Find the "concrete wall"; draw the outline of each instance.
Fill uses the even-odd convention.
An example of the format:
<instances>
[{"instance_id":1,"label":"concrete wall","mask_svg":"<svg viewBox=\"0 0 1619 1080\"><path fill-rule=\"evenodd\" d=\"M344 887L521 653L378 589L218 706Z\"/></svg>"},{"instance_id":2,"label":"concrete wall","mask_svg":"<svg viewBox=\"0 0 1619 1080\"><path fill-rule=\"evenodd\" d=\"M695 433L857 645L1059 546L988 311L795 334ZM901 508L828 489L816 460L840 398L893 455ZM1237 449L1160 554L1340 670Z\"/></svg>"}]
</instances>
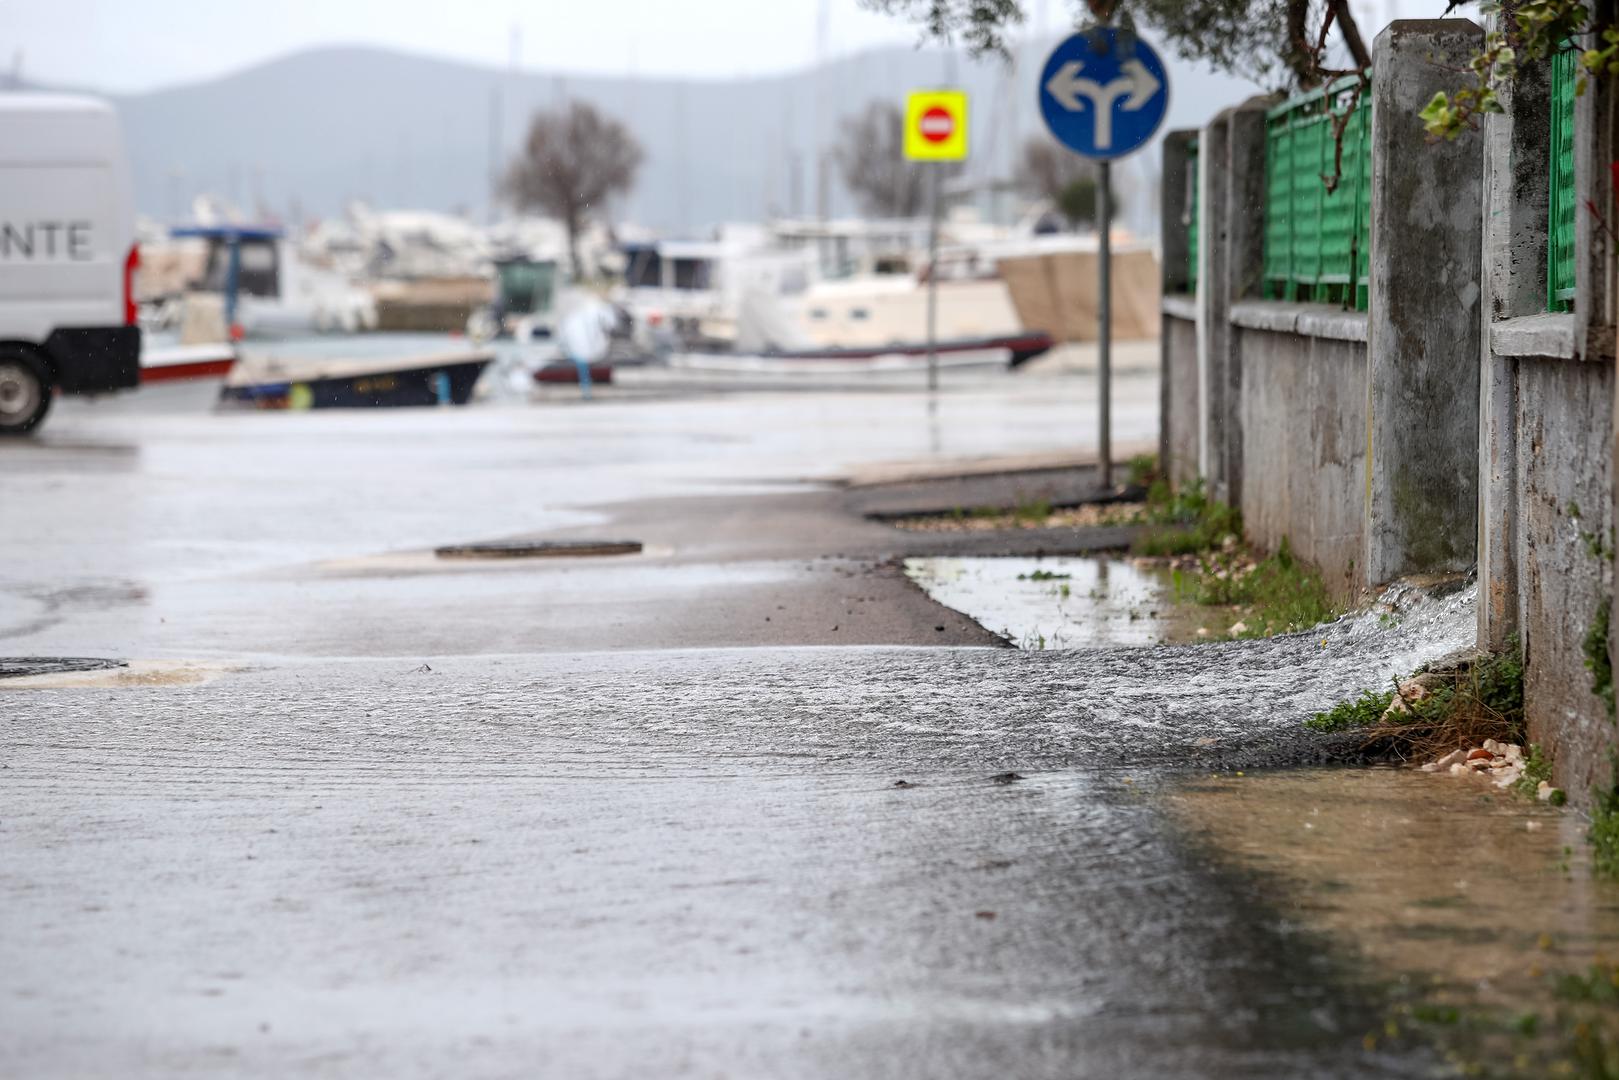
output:
<instances>
[{"instance_id":1,"label":"concrete wall","mask_svg":"<svg viewBox=\"0 0 1619 1080\"><path fill-rule=\"evenodd\" d=\"M1253 196L1220 199L1264 163L1250 116L1231 111L1214 118L1199 138L1203 154L1224 154L1203 184L1199 296L1164 301L1164 447L1177 483L1202 474L1214 489L1235 491L1251 540L1271 550L1283 541L1318 568L1339 599L1354 602L1392 576L1464 570L1476 563L1480 586L1479 645L1492 650L1523 649L1529 737L1552 754L1556 781L1581 806L1616 783L1610 755L1619 744L1619 729L1590 687L1585 638L1605 604L1619 629L1612 549L1619 512L1619 478L1613 465L1619 431L1612 278L1619 273L1609 236L1585 213L1578 216L1574 312L1548 312L1546 268L1550 93L1545 68L1526 63L1480 131L1437 147L1427 142L1415 113L1479 44L1479 30L1466 21L1396 22L1376 39L1371 310L1366 314L1255 299L1245 271L1256 256L1233 239L1262 227ZM1581 204L1612 205L1611 148L1619 126L1619 90L1604 84L1576 103L1575 164ZM1227 220L1210 222L1210 207L1221 205ZM1619 661L1619 632L1606 645Z\"/></svg>"},{"instance_id":2,"label":"concrete wall","mask_svg":"<svg viewBox=\"0 0 1619 1080\"><path fill-rule=\"evenodd\" d=\"M1513 363L1516 398L1516 511L1510 537L1518 565L1517 619L1526 666L1525 693L1531 740L1552 752L1558 781L1579 805L1587 802L1592 785L1612 782L1608 754L1616 733L1603 704L1592 694L1582 645L1599 607L1607 603L1612 587L1612 561L1592 551L1587 536L1609 545L1612 528L1610 430L1612 426L1614 382L1612 364L1548 358L1522 358Z\"/></svg>"},{"instance_id":3,"label":"concrete wall","mask_svg":"<svg viewBox=\"0 0 1619 1080\"><path fill-rule=\"evenodd\" d=\"M1317 566L1330 589L1341 601L1352 601L1360 590L1357 569L1363 546L1367 359L1364 342L1244 327L1235 329L1245 375L1242 404L1243 458L1261 469L1243 489L1241 508L1248 537L1266 550L1275 550L1286 537L1293 552Z\"/></svg>"},{"instance_id":4,"label":"concrete wall","mask_svg":"<svg viewBox=\"0 0 1619 1080\"><path fill-rule=\"evenodd\" d=\"M1593 544L1609 545L1615 514L1612 496L1613 360L1596 346L1613 335L1600 332L1613 318L1589 285L1600 277L1578 258L1576 313L1547 312L1547 280L1551 87L1547 64L1525 62L1514 81L1500 89L1501 111L1485 117L1482 209L1484 255L1479 447L1479 646L1496 651L1521 648L1525 662L1525 701L1530 739L1551 754L1555 780L1578 806L1591 806L1595 790L1612 784L1609 756L1617 735L1603 703L1591 692L1584 645L1593 620L1612 595L1613 565ZM1576 175L1583 190L1608 177L1593 126L1609 106L1580 99L1576 105ZM1579 214L1577 256L1599 258L1606 239L1590 237L1586 214Z\"/></svg>"}]
</instances>

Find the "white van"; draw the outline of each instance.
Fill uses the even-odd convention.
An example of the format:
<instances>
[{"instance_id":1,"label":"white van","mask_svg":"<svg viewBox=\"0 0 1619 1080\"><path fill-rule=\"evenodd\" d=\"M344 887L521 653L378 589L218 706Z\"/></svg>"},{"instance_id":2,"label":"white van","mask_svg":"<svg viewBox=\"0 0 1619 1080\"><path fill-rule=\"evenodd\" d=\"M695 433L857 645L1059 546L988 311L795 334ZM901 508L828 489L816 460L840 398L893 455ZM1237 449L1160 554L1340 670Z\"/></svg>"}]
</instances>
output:
<instances>
[{"instance_id":1,"label":"white van","mask_svg":"<svg viewBox=\"0 0 1619 1080\"><path fill-rule=\"evenodd\" d=\"M54 392L95 394L138 386L140 378L140 331L136 323L135 276L138 266L131 181L116 113L109 104L89 97L27 93L0 93L0 435L25 433L37 426L48 412Z\"/></svg>"}]
</instances>

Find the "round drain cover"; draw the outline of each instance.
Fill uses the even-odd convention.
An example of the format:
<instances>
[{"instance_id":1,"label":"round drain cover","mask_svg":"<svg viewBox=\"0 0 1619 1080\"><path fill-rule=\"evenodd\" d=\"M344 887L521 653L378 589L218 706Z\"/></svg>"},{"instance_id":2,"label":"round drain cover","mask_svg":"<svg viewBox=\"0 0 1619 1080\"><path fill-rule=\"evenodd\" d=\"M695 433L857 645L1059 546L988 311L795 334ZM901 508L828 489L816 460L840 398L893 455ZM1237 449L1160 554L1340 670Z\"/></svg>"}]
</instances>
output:
<instances>
[{"instance_id":1,"label":"round drain cover","mask_svg":"<svg viewBox=\"0 0 1619 1080\"><path fill-rule=\"evenodd\" d=\"M125 661L100 658L74 657L0 657L0 678L84 672L112 669L127 666Z\"/></svg>"},{"instance_id":2,"label":"round drain cover","mask_svg":"<svg viewBox=\"0 0 1619 1080\"><path fill-rule=\"evenodd\" d=\"M435 549L435 554L442 558L480 558L487 559L553 557L608 556L640 553L643 549L642 542L630 540L586 540L537 541L502 541L442 546Z\"/></svg>"}]
</instances>

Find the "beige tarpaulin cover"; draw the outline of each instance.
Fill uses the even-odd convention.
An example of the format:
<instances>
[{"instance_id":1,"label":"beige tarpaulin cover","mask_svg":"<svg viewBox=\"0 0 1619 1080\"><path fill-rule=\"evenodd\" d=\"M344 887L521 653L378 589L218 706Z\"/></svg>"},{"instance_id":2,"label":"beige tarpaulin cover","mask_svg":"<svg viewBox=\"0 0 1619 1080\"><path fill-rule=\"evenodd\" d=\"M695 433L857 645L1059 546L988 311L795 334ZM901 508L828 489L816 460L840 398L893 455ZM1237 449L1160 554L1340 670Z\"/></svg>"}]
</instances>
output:
<instances>
[{"instance_id":1,"label":"beige tarpaulin cover","mask_svg":"<svg viewBox=\"0 0 1619 1080\"><path fill-rule=\"evenodd\" d=\"M1097 340L1098 257L1095 252L1067 252L999 258L999 272L1006 284L1024 328L1048 332L1058 341L1081 342ZM1160 323L1160 277L1157 262L1150 250L1131 250L1112 253L1112 301L1113 337L1118 340L1157 339Z\"/></svg>"}]
</instances>

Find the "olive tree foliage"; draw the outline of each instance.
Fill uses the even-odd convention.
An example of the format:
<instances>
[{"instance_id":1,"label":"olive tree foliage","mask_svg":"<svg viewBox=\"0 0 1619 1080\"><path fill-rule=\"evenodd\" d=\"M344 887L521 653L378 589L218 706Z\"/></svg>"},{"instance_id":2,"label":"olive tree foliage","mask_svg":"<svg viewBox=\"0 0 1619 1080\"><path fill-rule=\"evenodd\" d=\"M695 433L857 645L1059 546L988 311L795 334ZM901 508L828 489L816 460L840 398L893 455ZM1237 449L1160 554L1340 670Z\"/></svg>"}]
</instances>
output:
<instances>
[{"instance_id":1,"label":"olive tree foliage","mask_svg":"<svg viewBox=\"0 0 1619 1080\"><path fill-rule=\"evenodd\" d=\"M1430 135L1437 139L1454 139L1464 131L1476 128L1482 114L1502 111L1496 89L1516 78L1519 63L1544 61L1584 35L1590 34L1591 47L1578 51L1581 75L1576 87L1577 94L1584 94L1589 77L1610 79L1619 75L1619 31L1611 20L1611 5L1601 15L1585 0L1509 0L1483 3L1481 13L1490 19L1491 28L1479 53L1472 58L1461 86L1452 91L1436 93L1421 114ZM1452 0L1447 15L1460 0Z\"/></svg>"},{"instance_id":2,"label":"olive tree foliage","mask_svg":"<svg viewBox=\"0 0 1619 1080\"><path fill-rule=\"evenodd\" d=\"M1349 9L1349 0L1071 0L1076 22L1150 27L1182 59L1206 62L1218 69L1276 89L1314 87L1334 76L1370 67L1370 52ZM1025 20L1024 0L861 0L869 9L905 17L922 26L928 36L941 40L961 40L974 54L1005 53L1007 36ZM1348 58L1337 69L1330 60L1337 45Z\"/></svg>"},{"instance_id":3,"label":"olive tree foliage","mask_svg":"<svg viewBox=\"0 0 1619 1080\"><path fill-rule=\"evenodd\" d=\"M951 162L914 162L905 159L903 151L904 115L901 109L889 102L873 100L859 114L843 119L838 142L834 154L843 181L864 213L884 217L916 217L926 212L928 175L930 170L938 170L942 181L960 173L961 165Z\"/></svg>"},{"instance_id":4,"label":"olive tree foliage","mask_svg":"<svg viewBox=\"0 0 1619 1080\"><path fill-rule=\"evenodd\" d=\"M572 102L558 109L538 112L533 116L523 148L507 168L502 187L510 202L520 210L539 210L560 220L566 230L571 265L575 279L584 276L578 249L578 237L589 220L604 209L607 198L631 190L644 156L641 146L625 126L586 103Z\"/></svg>"}]
</instances>

